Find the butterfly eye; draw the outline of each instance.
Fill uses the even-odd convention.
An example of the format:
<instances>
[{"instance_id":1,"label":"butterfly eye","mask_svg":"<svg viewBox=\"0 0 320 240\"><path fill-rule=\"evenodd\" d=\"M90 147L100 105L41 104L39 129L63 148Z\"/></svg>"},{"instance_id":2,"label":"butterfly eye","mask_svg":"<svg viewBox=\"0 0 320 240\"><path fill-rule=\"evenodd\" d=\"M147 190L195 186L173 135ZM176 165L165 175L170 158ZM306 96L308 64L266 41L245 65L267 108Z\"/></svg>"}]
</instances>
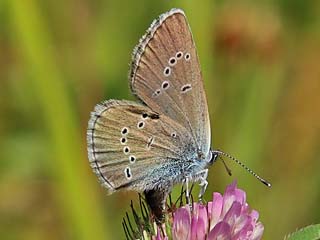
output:
<instances>
[{"instance_id":1,"label":"butterfly eye","mask_svg":"<svg viewBox=\"0 0 320 240\"><path fill-rule=\"evenodd\" d=\"M171 137L176 138L176 136L177 136L175 132L173 132L172 134L171 132Z\"/></svg>"},{"instance_id":2,"label":"butterfly eye","mask_svg":"<svg viewBox=\"0 0 320 240\"><path fill-rule=\"evenodd\" d=\"M213 164L217 159L219 155L218 153L212 153L212 151L210 151L211 155L211 158L209 164Z\"/></svg>"}]
</instances>

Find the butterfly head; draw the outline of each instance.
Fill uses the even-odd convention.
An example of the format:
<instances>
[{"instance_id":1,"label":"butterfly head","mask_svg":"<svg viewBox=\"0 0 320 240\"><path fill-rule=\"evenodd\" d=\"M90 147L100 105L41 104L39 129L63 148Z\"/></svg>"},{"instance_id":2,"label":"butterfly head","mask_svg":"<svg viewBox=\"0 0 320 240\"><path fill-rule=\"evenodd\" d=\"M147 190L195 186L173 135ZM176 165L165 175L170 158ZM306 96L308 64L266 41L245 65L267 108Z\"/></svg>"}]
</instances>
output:
<instances>
[{"instance_id":1,"label":"butterfly head","mask_svg":"<svg viewBox=\"0 0 320 240\"><path fill-rule=\"evenodd\" d=\"M208 165L212 165L218 158L219 154L217 151L211 150L210 149L208 160L209 160Z\"/></svg>"}]
</instances>

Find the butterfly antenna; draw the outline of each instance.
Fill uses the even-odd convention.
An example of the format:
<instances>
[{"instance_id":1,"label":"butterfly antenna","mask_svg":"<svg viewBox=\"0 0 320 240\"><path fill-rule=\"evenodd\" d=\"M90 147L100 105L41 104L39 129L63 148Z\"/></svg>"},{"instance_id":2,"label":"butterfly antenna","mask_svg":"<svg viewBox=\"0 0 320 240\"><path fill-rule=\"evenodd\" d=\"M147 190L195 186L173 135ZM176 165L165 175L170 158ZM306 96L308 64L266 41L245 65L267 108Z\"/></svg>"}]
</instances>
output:
<instances>
[{"instance_id":1,"label":"butterfly antenna","mask_svg":"<svg viewBox=\"0 0 320 240\"><path fill-rule=\"evenodd\" d=\"M229 154L226 153L219 150L214 150L213 153L227 157L232 160L238 164L247 171L261 182L266 185L266 186L271 187L271 183L261 177L248 167L245 165L240 161L234 157Z\"/></svg>"},{"instance_id":2,"label":"butterfly antenna","mask_svg":"<svg viewBox=\"0 0 320 240\"><path fill-rule=\"evenodd\" d=\"M232 172L230 168L228 167L223 158L219 155L219 158L222 162L229 176L232 176Z\"/></svg>"}]
</instances>

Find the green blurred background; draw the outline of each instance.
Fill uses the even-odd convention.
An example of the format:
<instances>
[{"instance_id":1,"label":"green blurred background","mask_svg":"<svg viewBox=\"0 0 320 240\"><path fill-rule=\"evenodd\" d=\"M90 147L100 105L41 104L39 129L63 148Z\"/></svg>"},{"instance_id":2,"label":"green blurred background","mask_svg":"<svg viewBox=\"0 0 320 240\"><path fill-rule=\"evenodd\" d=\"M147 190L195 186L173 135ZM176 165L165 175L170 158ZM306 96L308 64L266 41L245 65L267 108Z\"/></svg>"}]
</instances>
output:
<instances>
[{"instance_id":1,"label":"green blurred background","mask_svg":"<svg viewBox=\"0 0 320 240\"><path fill-rule=\"evenodd\" d=\"M260 212L260 217L265 227L264 239L283 239L284 235L306 225L320 222L320 160L320 16L320 1L286 0L255 1L189 0L126 1L78 0L58 1L22 0L0 0L0 217L0 239L73 239L88 240L124 239L121 223L121 219L129 208L130 199L137 199L137 194L125 192L107 196L105 190L100 187L88 164L86 149L86 130L89 114L96 103L108 98L133 99L128 87L127 73L132 49L155 17L173 7L183 8L189 20L197 46L203 72L213 130L213 146L236 156L257 172L272 182L273 187L268 189L232 162L227 162L234 174L230 179L220 161L210 169L209 187L205 198L210 199L212 191L224 191L226 185L236 178L240 187L246 190L249 204Z\"/></svg>"}]
</instances>

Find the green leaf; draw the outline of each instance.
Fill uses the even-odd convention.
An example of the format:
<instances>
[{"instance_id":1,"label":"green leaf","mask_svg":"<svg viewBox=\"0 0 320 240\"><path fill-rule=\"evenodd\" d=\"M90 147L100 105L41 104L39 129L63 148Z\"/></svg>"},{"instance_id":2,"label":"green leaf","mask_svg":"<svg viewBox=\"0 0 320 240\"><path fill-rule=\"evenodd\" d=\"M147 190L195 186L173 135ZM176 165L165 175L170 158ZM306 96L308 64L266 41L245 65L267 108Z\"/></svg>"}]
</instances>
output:
<instances>
[{"instance_id":1,"label":"green leaf","mask_svg":"<svg viewBox=\"0 0 320 240\"><path fill-rule=\"evenodd\" d=\"M319 240L320 238L320 224L315 224L317 225L311 225L304 228L300 229L295 232L290 234L286 237L284 238L287 240Z\"/></svg>"}]
</instances>

